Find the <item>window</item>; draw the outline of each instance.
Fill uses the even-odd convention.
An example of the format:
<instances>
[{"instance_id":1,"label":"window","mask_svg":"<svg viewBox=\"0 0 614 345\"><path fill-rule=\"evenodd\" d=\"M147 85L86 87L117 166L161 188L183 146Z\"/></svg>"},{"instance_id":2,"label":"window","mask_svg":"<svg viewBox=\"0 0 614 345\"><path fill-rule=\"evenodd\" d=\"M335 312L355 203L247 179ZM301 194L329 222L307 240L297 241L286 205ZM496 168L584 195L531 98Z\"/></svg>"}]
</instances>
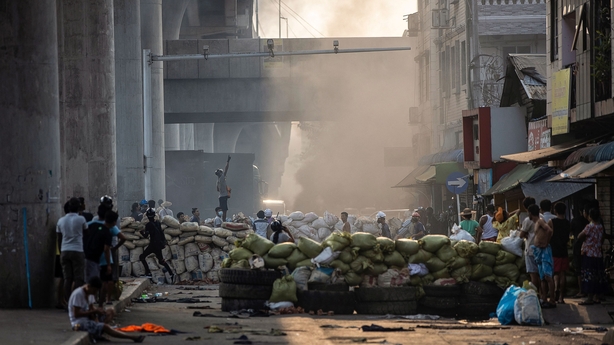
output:
<instances>
[{"instance_id":1,"label":"window","mask_svg":"<svg viewBox=\"0 0 614 345\"><path fill-rule=\"evenodd\" d=\"M455 65L454 82L457 93L461 92L460 91L460 68L461 70L459 55L460 45L458 40L456 40L455 43L455 52L453 60Z\"/></svg>"},{"instance_id":2,"label":"window","mask_svg":"<svg viewBox=\"0 0 614 345\"><path fill-rule=\"evenodd\" d=\"M466 42L462 40L461 45L461 84L464 85L466 84L467 65L466 54Z\"/></svg>"},{"instance_id":3,"label":"window","mask_svg":"<svg viewBox=\"0 0 614 345\"><path fill-rule=\"evenodd\" d=\"M553 61L558 59L559 51L558 43L559 39L558 20L559 22L558 7L558 0L552 0L550 3L551 8L550 19L551 33L550 50L551 54L550 58L552 62Z\"/></svg>"},{"instance_id":4,"label":"window","mask_svg":"<svg viewBox=\"0 0 614 345\"><path fill-rule=\"evenodd\" d=\"M453 46L450 49L450 83L452 88L456 89L456 79L457 63L455 58L456 56L456 48L457 47Z\"/></svg>"}]
</instances>

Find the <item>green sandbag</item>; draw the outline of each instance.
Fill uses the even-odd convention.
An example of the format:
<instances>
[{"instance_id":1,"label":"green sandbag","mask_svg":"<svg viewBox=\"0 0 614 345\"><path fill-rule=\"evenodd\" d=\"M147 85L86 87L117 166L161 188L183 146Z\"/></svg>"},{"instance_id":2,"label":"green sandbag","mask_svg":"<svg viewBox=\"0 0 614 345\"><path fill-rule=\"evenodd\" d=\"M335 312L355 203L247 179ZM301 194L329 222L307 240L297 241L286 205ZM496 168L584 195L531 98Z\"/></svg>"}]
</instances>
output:
<instances>
[{"instance_id":1,"label":"green sandbag","mask_svg":"<svg viewBox=\"0 0 614 345\"><path fill-rule=\"evenodd\" d=\"M338 231L335 231L325 239L322 243L323 248L327 247L331 247L332 251L341 251L345 248L351 244L351 236L350 234Z\"/></svg>"},{"instance_id":2,"label":"green sandbag","mask_svg":"<svg viewBox=\"0 0 614 345\"><path fill-rule=\"evenodd\" d=\"M244 260L242 260L235 262L233 260L232 266L231 264L230 268L237 268L246 269L250 269L250 265L248 261L243 259Z\"/></svg>"},{"instance_id":3,"label":"green sandbag","mask_svg":"<svg viewBox=\"0 0 614 345\"><path fill-rule=\"evenodd\" d=\"M368 250L372 248L377 244L377 240L375 236L369 233L363 232L358 232L351 235L352 243L352 247L358 247L362 250Z\"/></svg>"},{"instance_id":4,"label":"green sandbag","mask_svg":"<svg viewBox=\"0 0 614 345\"><path fill-rule=\"evenodd\" d=\"M516 262L517 256L513 254L503 250L501 250L497 253L496 257L496 261L495 264L498 265L502 265Z\"/></svg>"},{"instance_id":5,"label":"green sandbag","mask_svg":"<svg viewBox=\"0 0 614 345\"><path fill-rule=\"evenodd\" d=\"M520 273L516 265L512 263L509 264L499 265L494 266L493 271L494 274L501 277L505 277L509 279L510 281L515 282L518 278L520 274Z\"/></svg>"},{"instance_id":6,"label":"green sandbag","mask_svg":"<svg viewBox=\"0 0 614 345\"><path fill-rule=\"evenodd\" d=\"M369 268L373 268L373 263L367 258L361 255L359 255L354 261L350 263L351 270L356 273L361 273Z\"/></svg>"},{"instance_id":7,"label":"green sandbag","mask_svg":"<svg viewBox=\"0 0 614 345\"><path fill-rule=\"evenodd\" d=\"M444 269L432 273L433 277L436 279L449 278L451 277L450 273L447 268L444 268Z\"/></svg>"},{"instance_id":8,"label":"green sandbag","mask_svg":"<svg viewBox=\"0 0 614 345\"><path fill-rule=\"evenodd\" d=\"M481 241L479 245L479 252L481 253L485 253L493 255L497 255L497 254L502 247L499 243L492 242L486 241Z\"/></svg>"},{"instance_id":9,"label":"green sandbag","mask_svg":"<svg viewBox=\"0 0 614 345\"><path fill-rule=\"evenodd\" d=\"M428 274L422 277L422 279L423 285L427 285L432 284L435 280L432 274Z\"/></svg>"},{"instance_id":10,"label":"green sandbag","mask_svg":"<svg viewBox=\"0 0 614 345\"><path fill-rule=\"evenodd\" d=\"M379 245L377 245L371 249L365 251L361 251L360 254L366 257L372 261L374 263L380 263L384 261L384 255L380 249Z\"/></svg>"},{"instance_id":11,"label":"green sandbag","mask_svg":"<svg viewBox=\"0 0 614 345\"><path fill-rule=\"evenodd\" d=\"M524 267L526 272L526 262L524 257L517 257L517 260L516 258L515 263L518 269L521 270L522 270Z\"/></svg>"},{"instance_id":12,"label":"green sandbag","mask_svg":"<svg viewBox=\"0 0 614 345\"><path fill-rule=\"evenodd\" d=\"M281 243L277 244L269 250L268 255L274 258L286 258L290 256L297 247L296 244L292 243Z\"/></svg>"},{"instance_id":13,"label":"green sandbag","mask_svg":"<svg viewBox=\"0 0 614 345\"><path fill-rule=\"evenodd\" d=\"M350 247L346 247L340 254L337 259L338 259L347 264L349 264L353 261L354 261L357 255L355 253Z\"/></svg>"},{"instance_id":14,"label":"green sandbag","mask_svg":"<svg viewBox=\"0 0 614 345\"><path fill-rule=\"evenodd\" d=\"M274 281L272 293L269 302L275 303L276 302L284 302L282 301L296 302L298 301L296 293L297 288L296 283L291 275L287 275Z\"/></svg>"},{"instance_id":15,"label":"green sandbag","mask_svg":"<svg viewBox=\"0 0 614 345\"><path fill-rule=\"evenodd\" d=\"M441 260L436 256L432 256L425 264L429 271L430 272L436 272L446 268L446 263Z\"/></svg>"},{"instance_id":16,"label":"green sandbag","mask_svg":"<svg viewBox=\"0 0 614 345\"><path fill-rule=\"evenodd\" d=\"M420 249L416 254L412 255L408 258L408 263L415 263L413 264L425 263L434 255L422 249Z\"/></svg>"},{"instance_id":17,"label":"green sandbag","mask_svg":"<svg viewBox=\"0 0 614 345\"><path fill-rule=\"evenodd\" d=\"M230 268L232 266L233 262L234 261L230 258L225 258L222 262L222 268Z\"/></svg>"},{"instance_id":18,"label":"green sandbag","mask_svg":"<svg viewBox=\"0 0 614 345\"><path fill-rule=\"evenodd\" d=\"M387 272L388 268L388 266L386 264L382 263L374 263L372 268L367 269L365 272L367 274L373 276L379 276L379 275L384 273Z\"/></svg>"},{"instance_id":19,"label":"green sandbag","mask_svg":"<svg viewBox=\"0 0 614 345\"><path fill-rule=\"evenodd\" d=\"M265 267L275 269L279 267L279 266L283 266L287 264L287 260L283 258L274 258L267 254L263 256L263 259L265 263Z\"/></svg>"},{"instance_id":20,"label":"green sandbag","mask_svg":"<svg viewBox=\"0 0 614 345\"><path fill-rule=\"evenodd\" d=\"M453 247L459 256L465 258L470 258L477 254L479 250L479 248L477 244L473 242L464 240L461 240Z\"/></svg>"},{"instance_id":21,"label":"green sandbag","mask_svg":"<svg viewBox=\"0 0 614 345\"><path fill-rule=\"evenodd\" d=\"M453 247L460 241L458 240L450 240L450 246Z\"/></svg>"},{"instance_id":22,"label":"green sandbag","mask_svg":"<svg viewBox=\"0 0 614 345\"><path fill-rule=\"evenodd\" d=\"M384 259L385 264L389 266L390 267L395 267L404 268L408 265L407 264L405 260L401 254L397 251L395 251L390 254L386 255Z\"/></svg>"},{"instance_id":23,"label":"green sandbag","mask_svg":"<svg viewBox=\"0 0 614 345\"><path fill-rule=\"evenodd\" d=\"M507 289L510 285L514 284L514 281L509 280L507 277L496 276L495 279L495 284L499 287L503 289Z\"/></svg>"},{"instance_id":24,"label":"green sandbag","mask_svg":"<svg viewBox=\"0 0 614 345\"><path fill-rule=\"evenodd\" d=\"M472 266L471 280L479 280L485 277L493 274L493 271L491 267L483 264L477 264Z\"/></svg>"},{"instance_id":25,"label":"green sandbag","mask_svg":"<svg viewBox=\"0 0 614 345\"><path fill-rule=\"evenodd\" d=\"M294 249L291 255L286 258L287 261L289 265L293 268L295 268L298 263L304 260L308 259L308 257L300 251L301 250L297 248L295 249Z\"/></svg>"},{"instance_id":26,"label":"green sandbag","mask_svg":"<svg viewBox=\"0 0 614 345\"><path fill-rule=\"evenodd\" d=\"M386 254L392 253L395 249L395 242L391 239L387 237L377 237L376 240L379 245L382 252Z\"/></svg>"},{"instance_id":27,"label":"green sandbag","mask_svg":"<svg viewBox=\"0 0 614 345\"><path fill-rule=\"evenodd\" d=\"M252 257L253 253L247 249L238 247L234 249L229 252L229 256L233 261L248 260Z\"/></svg>"},{"instance_id":28,"label":"green sandbag","mask_svg":"<svg viewBox=\"0 0 614 345\"><path fill-rule=\"evenodd\" d=\"M347 273L350 269L350 265L345 263L338 259L333 261L328 265L331 267L337 269L339 269L342 273L343 274Z\"/></svg>"},{"instance_id":29,"label":"green sandbag","mask_svg":"<svg viewBox=\"0 0 614 345\"><path fill-rule=\"evenodd\" d=\"M457 256L445 264L452 270L458 269L465 266L470 265L471 261L469 260L471 259L463 258Z\"/></svg>"},{"instance_id":30,"label":"green sandbag","mask_svg":"<svg viewBox=\"0 0 614 345\"><path fill-rule=\"evenodd\" d=\"M493 274L491 275L489 275L478 280L479 282L484 283L496 283L496 281L497 277Z\"/></svg>"},{"instance_id":31,"label":"green sandbag","mask_svg":"<svg viewBox=\"0 0 614 345\"><path fill-rule=\"evenodd\" d=\"M495 266L496 258L495 256L490 254L484 253L479 253L477 254L471 258L471 263L474 265L479 264L483 264L487 266L491 267Z\"/></svg>"},{"instance_id":32,"label":"green sandbag","mask_svg":"<svg viewBox=\"0 0 614 345\"><path fill-rule=\"evenodd\" d=\"M458 257L458 255L451 245L444 245L436 252L436 256L442 261L446 263L453 259L453 258Z\"/></svg>"},{"instance_id":33,"label":"green sandbag","mask_svg":"<svg viewBox=\"0 0 614 345\"><path fill-rule=\"evenodd\" d=\"M414 275L410 277L410 285L415 286L419 286L423 285L423 281L422 278L417 275Z\"/></svg>"},{"instance_id":34,"label":"green sandbag","mask_svg":"<svg viewBox=\"0 0 614 345\"><path fill-rule=\"evenodd\" d=\"M395 245L396 250L406 257L412 256L412 255L416 254L420 250L420 246L419 242L415 240L405 239L400 239L396 240Z\"/></svg>"},{"instance_id":35,"label":"green sandbag","mask_svg":"<svg viewBox=\"0 0 614 345\"><path fill-rule=\"evenodd\" d=\"M303 254L310 258L314 258L317 256L321 253L323 249L320 245L320 244L315 241L305 237L301 237L298 241L298 249L300 249Z\"/></svg>"},{"instance_id":36,"label":"green sandbag","mask_svg":"<svg viewBox=\"0 0 614 345\"><path fill-rule=\"evenodd\" d=\"M472 271L471 266L469 265L465 265L465 266L455 269L450 272L451 277L455 279L456 280L458 284L467 283L470 279Z\"/></svg>"},{"instance_id":37,"label":"green sandbag","mask_svg":"<svg viewBox=\"0 0 614 345\"><path fill-rule=\"evenodd\" d=\"M299 262L295 265L296 268L301 267L310 267L314 265L311 261L311 259L306 259Z\"/></svg>"},{"instance_id":38,"label":"green sandbag","mask_svg":"<svg viewBox=\"0 0 614 345\"><path fill-rule=\"evenodd\" d=\"M256 254L260 256L264 256L275 244L271 241L260 236L254 233L248 235L243 243L242 242L242 247L247 249Z\"/></svg>"},{"instance_id":39,"label":"green sandbag","mask_svg":"<svg viewBox=\"0 0 614 345\"><path fill-rule=\"evenodd\" d=\"M350 270L344 275L345 281L349 286L356 286L361 284L363 279L361 275L354 272Z\"/></svg>"},{"instance_id":40,"label":"green sandbag","mask_svg":"<svg viewBox=\"0 0 614 345\"><path fill-rule=\"evenodd\" d=\"M445 245L450 245L450 240L447 236L441 235L427 235L418 241L420 244L421 248L428 252L433 253L437 252L439 249Z\"/></svg>"}]
</instances>

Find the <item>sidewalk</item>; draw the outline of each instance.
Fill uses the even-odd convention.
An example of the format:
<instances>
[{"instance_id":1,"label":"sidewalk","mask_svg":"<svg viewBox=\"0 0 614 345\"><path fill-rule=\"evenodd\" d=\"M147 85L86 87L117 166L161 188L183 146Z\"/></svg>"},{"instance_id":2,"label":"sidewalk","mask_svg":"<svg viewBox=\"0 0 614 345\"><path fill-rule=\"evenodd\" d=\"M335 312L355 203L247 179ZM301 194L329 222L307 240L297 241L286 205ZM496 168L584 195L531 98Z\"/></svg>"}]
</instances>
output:
<instances>
[{"instance_id":1,"label":"sidewalk","mask_svg":"<svg viewBox=\"0 0 614 345\"><path fill-rule=\"evenodd\" d=\"M0 344L62 344L69 345L84 344L89 344L87 333L83 332L72 332L68 317L68 313L62 310L54 309L36 309L32 310L24 309L16 309L14 310L0 310ZM122 279L125 283L123 292L119 301L114 302L113 307L117 313L121 312L130 302L132 298L140 295L142 291L148 287L150 282L149 279L138 278L132 279Z\"/></svg>"}]
</instances>

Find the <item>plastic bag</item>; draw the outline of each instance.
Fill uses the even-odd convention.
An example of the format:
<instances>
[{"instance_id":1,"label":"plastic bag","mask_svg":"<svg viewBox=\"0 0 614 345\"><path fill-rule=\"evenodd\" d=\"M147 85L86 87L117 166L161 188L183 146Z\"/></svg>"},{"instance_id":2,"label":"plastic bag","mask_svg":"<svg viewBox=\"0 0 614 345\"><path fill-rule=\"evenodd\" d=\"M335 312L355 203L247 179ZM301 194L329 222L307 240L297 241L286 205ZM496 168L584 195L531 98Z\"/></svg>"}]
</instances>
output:
<instances>
[{"instance_id":1,"label":"plastic bag","mask_svg":"<svg viewBox=\"0 0 614 345\"><path fill-rule=\"evenodd\" d=\"M538 297L534 290L527 290L519 293L514 305L514 318L518 324L523 325L542 326L544 323L542 312Z\"/></svg>"},{"instance_id":2,"label":"plastic bag","mask_svg":"<svg viewBox=\"0 0 614 345\"><path fill-rule=\"evenodd\" d=\"M424 276L428 274L430 272L429 271L425 264L421 263L419 264L408 264L408 268L411 276L416 275L420 276Z\"/></svg>"},{"instance_id":3,"label":"plastic bag","mask_svg":"<svg viewBox=\"0 0 614 345\"><path fill-rule=\"evenodd\" d=\"M502 325L508 325L515 321L514 312L514 308L516 300L518 296L521 292L525 292L528 290L512 285L505 291L497 307L496 312L498 320Z\"/></svg>"},{"instance_id":4,"label":"plastic bag","mask_svg":"<svg viewBox=\"0 0 614 345\"><path fill-rule=\"evenodd\" d=\"M370 288L378 286L378 276L366 275L361 276L363 277L361 284L360 282L360 287L363 288Z\"/></svg>"},{"instance_id":5,"label":"plastic bag","mask_svg":"<svg viewBox=\"0 0 614 345\"><path fill-rule=\"evenodd\" d=\"M298 289L305 291L309 290L308 289L308 282L310 278L311 274L311 268L309 267L300 267L295 269L292 273L293 278L296 284Z\"/></svg>"},{"instance_id":6,"label":"plastic bag","mask_svg":"<svg viewBox=\"0 0 614 345\"><path fill-rule=\"evenodd\" d=\"M318 266L322 265L320 264L325 265L331 262L337 258L339 256L340 252L333 252L331 248L327 247L317 256L310 261Z\"/></svg>"},{"instance_id":7,"label":"plastic bag","mask_svg":"<svg viewBox=\"0 0 614 345\"><path fill-rule=\"evenodd\" d=\"M283 301L281 302L277 302L273 303L267 302L264 304L270 308L268 309L274 310L294 307L294 303L287 301Z\"/></svg>"},{"instance_id":8,"label":"plastic bag","mask_svg":"<svg viewBox=\"0 0 614 345\"><path fill-rule=\"evenodd\" d=\"M308 281L310 283L329 283L331 277L332 271L333 270L329 269L315 268L311 273L310 277Z\"/></svg>"},{"instance_id":9,"label":"plastic bag","mask_svg":"<svg viewBox=\"0 0 614 345\"><path fill-rule=\"evenodd\" d=\"M459 229L457 232L450 236L450 239L453 240L459 241L464 240L472 242L475 242L475 240L473 236L465 230L459 228Z\"/></svg>"},{"instance_id":10,"label":"plastic bag","mask_svg":"<svg viewBox=\"0 0 614 345\"><path fill-rule=\"evenodd\" d=\"M513 236L509 236L504 238L501 241L501 246L503 250L513 254L520 257L523 255L522 245L524 240L516 236L512 237Z\"/></svg>"},{"instance_id":11,"label":"plastic bag","mask_svg":"<svg viewBox=\"0 0 614 345\"><path fill-rule=\"evenodd\" d=\"M453 234L457 234L458 231L462 230L458 224L454 223L451 229L451 233Z\"/></svg>"},{"instance_id":12,"label":"plastic bag","mask_svg":"<svg viewBox=\"0 0 614 345\"><path fill-rule=\"evenodd\" d=\"M273 290L269 302L281 302L285 301L296 302L298 301L296 294L297 287L292 275L287 275L274 281L273 286Z\"/></svg>"}]
</instances>

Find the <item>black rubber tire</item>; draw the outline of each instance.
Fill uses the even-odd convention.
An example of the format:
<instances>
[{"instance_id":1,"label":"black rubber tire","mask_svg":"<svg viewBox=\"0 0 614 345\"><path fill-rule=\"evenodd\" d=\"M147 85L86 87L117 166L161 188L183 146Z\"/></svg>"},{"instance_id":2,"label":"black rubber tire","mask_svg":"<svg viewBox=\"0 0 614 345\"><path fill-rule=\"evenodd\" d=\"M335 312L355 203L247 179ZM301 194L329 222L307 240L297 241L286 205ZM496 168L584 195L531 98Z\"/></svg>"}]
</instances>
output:
<instances>
[{"instance_id":1,"label":"black rubber tire","mask_svg":"<svg viewBox=\"0 0 614 345\"><path fill-rule=\"evenodd\" d=\"M460 285L449 285L445 286L433 285L422 285L423 289L427 297L457 297L461 295L462 289Z\"/></svg>"},{"instance_id":2,"label":"black rubber tire","mask_svg":"<svg viewBox=\"0 0 614 345\"><path fill-rule=\"evenodd\" d=\"M221 310L226 312L242 310L243 309L247 309L260 310L267 309L265 305L267 300L243 299L222 298L221 305Z\"/></svg>"},{"instance_id":3,"label":"black rubber tire","mask_svg":"<svg viewBox=\"0 0 614 345\"><path fill-rule=\"evenodd\" d=\"M397 302L416 301L416 297L417 287L383 287L361 288L355 288L356 298L357 302Z\"/></svg>"},{"instance_id":4,"label":"black rubber tire","mask_svg":"<svg viewBox=\"0 0 614 345\"><path fill-rule=\"evenodd\" d=\"M488 296L495 297L500 299L504 295L504 290L497 286L498 285L482 283L473 281L470 281L462 285L462 290L463 296L471 295L474 296Z\"/></svg>"},{"instance_id":5,"label":"black rubber tire","mask_svg":"<svg viewBox=\"0 0 614 345\"><path fill-rule=\"evenodd\" d=\"M484 303L489 304L493 304L497 305L500 301L500 297L492 296L488 296L472 295L464 294L459 297L460 304L473 304L477 303L480 304Z\"/></svg>"},{"instance_id":6,"label":"black rubber tire","mask_svg":"<svg viewBox=\"0 0 614 345\"><path fill-rule=\"evenodd\" d=\"M348 291L342 292L314 290L309 291L297 290L297 295L298 301L296 305L303 308L307 313L310 311L316 312L321 309L324 312L332 311L338 315L349 315L353 314L356 306L355 293Z\"/></svg>"},{"instance_id":7,"label":"black rubber tire","mask_svg":"<svg viewBox=\"0 0 614 345\"><path fill-rule=\"evenodd\" d=\"M424 306L418 305L417 312L417 313L421 314L432 315L438 315L442 317L449 318L454 318L457 316L458 312L458 308L443 309L431 308Z\"/></svg>"},{"instance_id":8,"label":"black rubber tire","mask_svg":"<svg viewBox=\"0 0 614 345\"><path fill-rule=\"evenodd\" d=\"M459 302L458 298L452 297L453 298L447 297L448 298L440 297L431 297L427 296L419 300L418 304L427 308L438 309L453 309L459 307Z\"/></svg>"},{"instance_id":9,"label":"black rubber tire","mask_svg":"<svg viewBox=\"0 0 614 345\"><path fill-rule=\"evenodd\" d=\"M224 283L251 285L268 285L272 286L275 280L281 278L281 272L272 270L259 270L237 269L224 268L224 269L219 270L220 281Z\"/></svg>"},{"instance_id":10,"label":"black rubber tire","mask_svg":"<svg viewBox=\"0 0 614 345\"><path fill-rule=\"evenodd\" d=\"M240 299L264 300L268 300L271 296L273 290L272 286L258 285L230 284L228 283L219 283L219 296L223 298Z\"/></svg>"},{"instance_id":11,"label":"black rubber tire","mask_svg":"<svg viewBox=\"0 0 614 345\"><path fill-rule=\"evenodd\" d=\"M338 284L316 283L308 283L308 290L330 291L344 292L348 292L350 287L346 284Z\"/></svg>"},{"instance_id":12,"label":"black rubber tire","mask_svg":"<svg viewBox=\"0 0 614 345\"><path fill-rule=\"evenodd\" d=\"M401 315L416 315L418 306L416 301L409 301L407 302L357 302L356 309L357 313L363 315L384 315L388 314Z\"/></svg>"},{"instance_id":13,"label":"black rubber tire","mask_svg":"<svg viewBox=\"0 0 614 345\"><path fill-rule=\"evenodd\" d=\"M489 302L487 303L461 303L458 309L458 317L473 320L486 320L490 319L490 314L497 311L496 310L498 303Z\"/></svg>"}]
</instances>

